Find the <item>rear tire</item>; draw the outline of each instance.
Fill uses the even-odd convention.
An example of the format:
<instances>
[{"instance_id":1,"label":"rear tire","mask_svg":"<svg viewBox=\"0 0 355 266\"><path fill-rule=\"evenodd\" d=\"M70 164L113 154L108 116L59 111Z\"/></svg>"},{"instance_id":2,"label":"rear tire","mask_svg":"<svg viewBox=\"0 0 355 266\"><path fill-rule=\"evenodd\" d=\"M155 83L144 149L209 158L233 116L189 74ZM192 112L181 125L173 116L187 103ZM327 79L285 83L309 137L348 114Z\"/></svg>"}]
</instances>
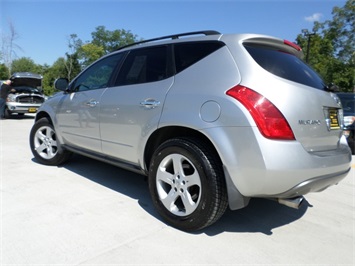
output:
<instances>
[{"instance_id":1,"label":"rear tire","mask_svg":"<svg viewBox=\"0 0 355 266\"><path fill-rule=\"evenodd\" d=\"M34 124L31 130L30 135L30 144L31 150L36 160L42 164L49 165L53 165L57 166L63 163L69 159L72 153L66 150L60 149L57 140L55 129L48 119L49 118L41 118Z\"/></svg>"},{"instance_id":2,"label":"rear tire","mask_svg":"<svg viewBox=\"0 0 355 266\"><path fill-rule=\"evenodd\" d=\"M228 205L225 181L221 163L218 157L203 143L197 140L187 139L172 139L163 143L155 152L152 158L149 170L149 189L154 205L159 213L167 223L179 229L186 231L193 231L201 229L210 225L217 221L224 213Z\"/></svg>"}]
</instances>

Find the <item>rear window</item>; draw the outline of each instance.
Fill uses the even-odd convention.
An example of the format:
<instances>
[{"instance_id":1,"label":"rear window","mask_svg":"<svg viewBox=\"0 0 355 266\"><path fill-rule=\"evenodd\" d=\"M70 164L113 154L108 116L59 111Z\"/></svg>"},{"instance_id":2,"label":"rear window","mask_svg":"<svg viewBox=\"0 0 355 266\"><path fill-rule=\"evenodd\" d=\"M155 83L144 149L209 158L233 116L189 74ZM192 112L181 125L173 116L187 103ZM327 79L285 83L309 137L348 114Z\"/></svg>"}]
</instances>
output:
<instances>
[{"instance_id":1,"label":"rear window","mask_svg":"<svg viewBox=\"0 0 355 266\"><path fill-rule=\"evenodd\" d=\"M263 47L247 44L245 47L249 53L258 64L266 70L271 73L278 76L289 80L295 82L309 86L313 87L320 90L325 90L326 86L324 82L316 72L300 59L293 55L286 52L271 48L267 47Z\"/></svg>"}]
</instances>

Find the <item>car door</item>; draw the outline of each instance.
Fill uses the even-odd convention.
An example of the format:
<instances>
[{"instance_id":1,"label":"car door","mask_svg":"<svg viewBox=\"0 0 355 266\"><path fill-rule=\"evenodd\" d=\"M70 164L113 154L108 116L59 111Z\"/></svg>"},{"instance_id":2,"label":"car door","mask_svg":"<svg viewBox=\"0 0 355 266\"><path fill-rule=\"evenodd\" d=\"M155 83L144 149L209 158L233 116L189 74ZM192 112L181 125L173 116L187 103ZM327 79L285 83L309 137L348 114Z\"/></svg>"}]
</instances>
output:
<instances>
[{"instance_id":1,"label":"car door","mask_svg":"<svg viewBox=\"0 0 355 266\"><path fill-rule=\"evenodd\" d=\"M58 108L57 117L59 128L64 139L69 145L97 152L101 152L101 148L99 114L101 106L100 99L103 93L109 85L110 79L118 63L122 59L122 54L116 54L104 58L91 66L77 77L70 85L69 92L61 102Z\"/></svg>"},{"instance_id":2,"label":"car door","mask_svg":"<svg viewBox=\"0 0 355 266\"><path fill-rule=\"evenodd\" d=\"M166 94L173 82L173 78L168 65L168 46L159 46L157 47L136 49L129 53L119 73L114 87L108 88L103 94L101 100L102 106L100 118L101 122L100 126L103 152L107 155L133 163L139 164L139 156L143 148L145 141L152 131L156 129L160 118Z\"/></svg>"}]
</instances>

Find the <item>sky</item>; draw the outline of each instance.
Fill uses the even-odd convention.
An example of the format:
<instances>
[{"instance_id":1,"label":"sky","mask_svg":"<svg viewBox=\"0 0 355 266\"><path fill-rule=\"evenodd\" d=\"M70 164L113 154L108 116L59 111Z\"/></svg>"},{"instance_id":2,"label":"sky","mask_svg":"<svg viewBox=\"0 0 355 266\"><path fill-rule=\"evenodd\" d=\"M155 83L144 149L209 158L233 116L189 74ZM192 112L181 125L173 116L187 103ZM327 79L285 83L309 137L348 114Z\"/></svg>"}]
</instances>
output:
<instances>
[{"instance_id":1,"label":"sky","mask_svg":"<svg viewBox=\"0 0 355 266\"><path fill-rule=\"evenodd\" d=\"M10 34L10 23L18 35L14 42L20 49L15 49L16 58L26 57L30 58L37 64L52 65L59 57L63 57L68 50L68 40L70 35L75 34L84 42L91 41L91 34L99 26L103 26L110 31L123 29L137 35L138 39L147 39L179 33L204 30L214 30L224 33L256 33L269 35L288 40L294 41L303 28L311 31L315 20L321 22L332 19L332 10L334 6L343 7L347 0L129 0L0 0L0 33L1 41Z\"/></svg>"}]
</instances>

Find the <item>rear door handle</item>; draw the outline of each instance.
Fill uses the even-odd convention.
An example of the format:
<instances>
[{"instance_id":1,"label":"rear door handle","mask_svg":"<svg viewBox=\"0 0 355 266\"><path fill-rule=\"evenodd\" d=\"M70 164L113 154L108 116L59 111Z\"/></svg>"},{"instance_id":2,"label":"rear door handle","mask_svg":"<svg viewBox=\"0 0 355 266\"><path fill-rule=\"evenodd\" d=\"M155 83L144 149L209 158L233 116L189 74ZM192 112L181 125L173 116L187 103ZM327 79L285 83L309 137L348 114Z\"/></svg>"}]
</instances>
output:
<instances>
[{"instance_id":1,"label":"rear door handle","mask_svg":"<svg viewBox=\"0 0 355 266\"><path fill-rule=\"evenodd\" d=\"M153 99L147 99L145 100L140 102L140 105L146 108L147 109L153 109L160 105L160 101L157 101Z\"/></svg>"}]
</instances>

